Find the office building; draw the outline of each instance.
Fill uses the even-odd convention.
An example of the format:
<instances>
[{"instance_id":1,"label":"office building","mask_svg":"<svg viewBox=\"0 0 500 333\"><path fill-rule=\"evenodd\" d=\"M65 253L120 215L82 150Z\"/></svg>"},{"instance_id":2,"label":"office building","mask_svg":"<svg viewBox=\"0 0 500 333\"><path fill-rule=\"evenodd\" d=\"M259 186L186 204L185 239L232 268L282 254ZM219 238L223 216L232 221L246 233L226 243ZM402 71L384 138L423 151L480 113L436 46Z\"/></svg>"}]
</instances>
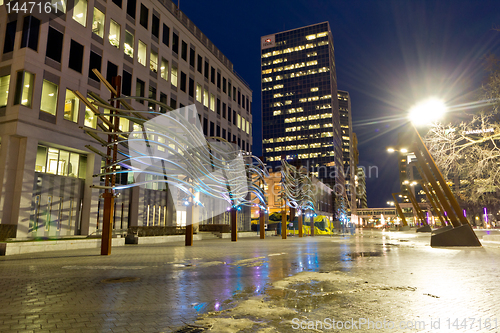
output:
<instances>
[{"instance_id":1,"label":"office building","mask_svg":"<svg viewBox=\"0 0 500 333\"><path fill-rule=\"evenodd\" d=\"M355 148L357 151L357 140L356 143L356 148L353 146L355 142L352 126L351 98L348 92L339 90L338 95L339 110L342 147L343 166L345 181L345 190L346 200L348 204L348 207L351 212L355 210L356 186L353 186L354 181L357 170L357 162L355 162L354 154Z\"/></svg>"},{"instance_id":2,"label":"office building","mask_svg":"<svg viewBox=\"0 0 500 333\"><path fill-rule=\"evenodd\" d=\"M1 135L0 162L0 224L16 225L14 238L51 237L94 234L102 221L102 201L99 197L99 190L89 188L93 184L99 184L99 179L92 175L100 173L101 157L89 152L85 145L98 146L81 128L96 129L97 117L80 102L72 91L79 91L85 96L90 90L108 100L110 93L91 70L98 69L109 81L119 74L122 78L122 95L154 98L175 108L195 104L206 136L217 136L237 143L242 150L250 152L252 140L251 123L252 90L233 70L233 65L174 3L168 0L105 0L52 1L59 11L59 15L39 14L8 16L4 2L0 0L0 131ZM153 226L182 224L168 199L168 192L150 188L134 188L122 191L116 201L113 225L114 229L125 229L129 226ZM166 111L133 100L131 105L137 110L148 110ZM120 129L126 132L132 129L127 121L121 120Z\"/></svg>"},{"instance_id":3,"label":"office building","mask_svg":"<svg viewBox=\"0 0 500 333\"><path fill-rule=\"evenodd\" d=\"M273 167L281 165L282 156L288 160L296 160L322 181L336 190L337 199L344 197L339 193L344 193L343 161L337 89L337 82L332 33L328 21L318 24L264 36L261 39L262 105L263 121L263 154L267 165Z\"/></svg>"}]
</instances>

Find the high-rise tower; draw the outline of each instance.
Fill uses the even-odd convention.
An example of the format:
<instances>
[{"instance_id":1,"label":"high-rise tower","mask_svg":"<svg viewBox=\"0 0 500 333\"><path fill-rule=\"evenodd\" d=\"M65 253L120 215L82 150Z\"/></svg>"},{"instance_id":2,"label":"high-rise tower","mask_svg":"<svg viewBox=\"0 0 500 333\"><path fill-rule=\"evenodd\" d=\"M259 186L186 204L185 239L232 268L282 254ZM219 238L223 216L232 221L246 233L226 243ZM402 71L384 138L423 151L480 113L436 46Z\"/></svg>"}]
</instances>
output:
<instances>
[{"instance_id":1,"label":"high-rise tower","mask_svg":"<svg viewBox=\"0 0 500 333\"><path fill-rule=\"evenodd\" d=\"M334 51L332 34L328 22L317 24L261 37L262 102L263 122L263 151L266 165L275 167L279 165L283 155L288 160L296 160L324 182L335 188L337 192L345 192L344 185L342 148Z\"/></svg>"}]
</instances>

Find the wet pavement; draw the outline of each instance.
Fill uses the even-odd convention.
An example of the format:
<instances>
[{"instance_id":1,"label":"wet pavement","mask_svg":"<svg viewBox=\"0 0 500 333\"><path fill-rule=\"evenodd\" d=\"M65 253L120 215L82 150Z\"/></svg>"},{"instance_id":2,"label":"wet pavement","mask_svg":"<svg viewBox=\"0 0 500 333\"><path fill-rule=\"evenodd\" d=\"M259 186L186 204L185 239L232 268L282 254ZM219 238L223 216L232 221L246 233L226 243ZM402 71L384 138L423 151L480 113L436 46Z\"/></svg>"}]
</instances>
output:
<instances>
[{"instance_id":1,"label":"wet pavement","mask_svg":"<svg viewBox=\"0 0 500 333\"><path fill-rule=\"evenodd\" d=\"M184 247L182 243L115 247L110 257L100 256L98 249L78 250L0 257L0 332L167 332L188 331L186 325L216 332L339 332L345 330L356 330L360 332L500 332L500 243L484 243L483 248L455 249L430 248L430 235L411 232L365 231L355 234L282 239L278 237L240 239L237 243L224 239L197 241L193 247Z\"/></svg>"}]
</instances>

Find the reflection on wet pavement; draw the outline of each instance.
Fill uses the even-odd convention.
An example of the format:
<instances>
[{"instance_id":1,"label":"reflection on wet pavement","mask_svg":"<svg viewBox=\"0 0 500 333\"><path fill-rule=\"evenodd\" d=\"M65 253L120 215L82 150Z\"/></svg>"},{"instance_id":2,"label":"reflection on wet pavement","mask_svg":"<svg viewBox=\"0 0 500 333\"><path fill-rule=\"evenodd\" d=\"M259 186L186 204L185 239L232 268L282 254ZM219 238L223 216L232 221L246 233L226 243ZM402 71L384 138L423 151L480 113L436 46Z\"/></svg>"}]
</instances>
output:
<instances>
[{"instance_id":1,"label":"reflection on wet pavement","mask_svg":"<svg viewBox=\"0 0 500 333\"><path fill-rule=\"evenodd\" d=\"M499 249L495 247L476 249L437 249L429 247L429 234L364 231L353 236L294 237L284 240L272 236L266 239L243 239L235 243L218 240L200 241L190 248L177 244L115 248L111 257L94 256L90 250L0 258L0 287L4 304L0 309L0 320L21 322L16 316L36 316L47 323L76 313L82 322L93 324L97 331L115 329L120 325L138 326L145 332L169 332L190 323L202 327L212 327L213 332L291 332L291 319L320 320L327 317L408 320L464 316L485 318L500 314L500 292L498 267ZM75 261L75 252L81 255ZM0 325L0 331L9 332Z\"/></svg>"}]
</instances>

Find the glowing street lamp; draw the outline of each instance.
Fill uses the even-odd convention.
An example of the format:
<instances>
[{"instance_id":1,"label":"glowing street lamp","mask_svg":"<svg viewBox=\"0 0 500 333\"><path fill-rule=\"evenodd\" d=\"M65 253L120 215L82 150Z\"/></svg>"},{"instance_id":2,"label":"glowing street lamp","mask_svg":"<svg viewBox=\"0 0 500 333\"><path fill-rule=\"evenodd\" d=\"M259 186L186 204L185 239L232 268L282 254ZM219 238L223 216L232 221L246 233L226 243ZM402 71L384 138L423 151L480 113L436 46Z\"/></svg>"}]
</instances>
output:
<instances>
[{"instance_id":1,"label":"glowing street lamp","mask_svg":"<svg viewBox=\"0 0 500 333\"><path fill-rule=\"evenodd\" d=\"M409 118L415 126L428 124L434 122L443 116L447 109L443 101L439 99L435 98L430 98L412 107L410 110Z\"/></svg>"},{"instance_id":2,"label":"glowing street lamp","mask_svg":"<svg viewBox=\"0 0 500 333\"><path fill-rule=\"evenodd\" d=\"M446 111L446 107L443 101L435 98L431 98L412 107L409 113L409 117L413 125L417 138L414 146L415 154L420 165L435 191L445 211L449 212L452 228L431 236L431 246L481 246L480 242L467 219L461 214L462 212L457 200L451 191L442 174L424 143L416 127L415 126L427 124L434 122L442 116Z\"/></svg>"}]
</instances>

